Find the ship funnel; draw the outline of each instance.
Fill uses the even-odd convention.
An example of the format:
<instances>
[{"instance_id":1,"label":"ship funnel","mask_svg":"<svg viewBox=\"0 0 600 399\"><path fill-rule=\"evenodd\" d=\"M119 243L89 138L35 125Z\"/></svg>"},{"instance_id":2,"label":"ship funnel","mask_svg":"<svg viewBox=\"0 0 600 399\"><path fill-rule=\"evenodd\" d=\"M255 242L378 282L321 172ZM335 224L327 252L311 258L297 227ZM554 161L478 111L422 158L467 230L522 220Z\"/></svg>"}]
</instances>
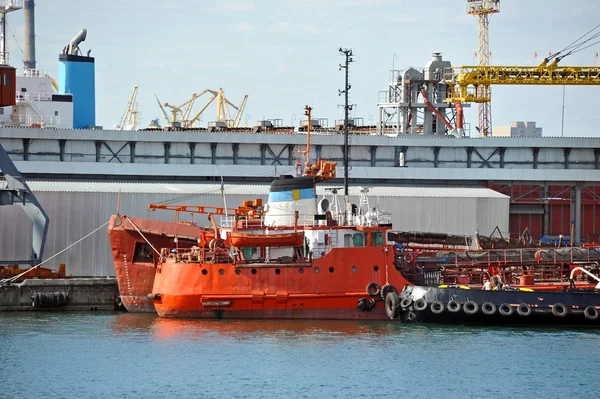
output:
<instances>
[{"instance_id":1,"label":"ship funnel","mask_svg":"<svg viewBox=\"0 0 600 399\"><path fill-rule=\"evenodd\" d=\"M24 3L24 69L27 70L36 68L35 48L35 23L34 0L25 0Z\"/></svg>"},{"instance_id":2,"label":"ship funnel","mask_svg":"<svg viewBox=\"0 0 600 399\"><path fill-rule=\"evenodd\" d=\"M83 41L86 39L87 31L86 29L82 29L77 35L72 38L69 44L68 53L68 54L73 55L77 55L79 49L78 45Z\"/></svg>"}]
</instances>

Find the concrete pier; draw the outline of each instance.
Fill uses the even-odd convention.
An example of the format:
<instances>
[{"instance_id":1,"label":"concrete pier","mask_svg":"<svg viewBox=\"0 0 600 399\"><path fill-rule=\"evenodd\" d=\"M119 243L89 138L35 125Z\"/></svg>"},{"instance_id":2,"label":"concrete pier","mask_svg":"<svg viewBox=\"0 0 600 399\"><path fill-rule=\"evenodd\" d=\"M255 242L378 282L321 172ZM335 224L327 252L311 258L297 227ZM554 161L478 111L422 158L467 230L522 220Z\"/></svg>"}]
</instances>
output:
<instances>
[{"instance_id":1,"label":"concrete pier","mask_svg":"<svg viewBox=\"0 0 600 399\"><path fill-rule=\"evenodd\" d=\"M57 311L82 311L115 310L120 309L119 293L116 278L70 278L68 279L29 279L22 282L5 285L0 285L0 311L21 311L28 310L43 311L48 310Z\"/></svg>"}]
</instances>

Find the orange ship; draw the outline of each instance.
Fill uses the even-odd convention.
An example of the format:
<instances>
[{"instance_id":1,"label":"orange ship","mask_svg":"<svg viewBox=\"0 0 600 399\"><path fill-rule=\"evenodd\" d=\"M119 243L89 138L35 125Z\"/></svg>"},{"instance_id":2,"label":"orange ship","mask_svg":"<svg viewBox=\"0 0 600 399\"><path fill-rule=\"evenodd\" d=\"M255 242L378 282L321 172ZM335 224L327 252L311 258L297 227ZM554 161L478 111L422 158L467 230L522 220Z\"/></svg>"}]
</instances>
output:
<instances>
[{"instance_id":1,"label":"orange ship","mask_svg":"<svg viewBox=\"0 0 600 399\"><path fill-rule=\"evenodd\" d=\"M163 249L157 268L152 292L150 296L160 317L237 318L358 319L382 320L399 317L400 303L398 292L408 283L394 267L394 247L384 239L392 226L382 213L369 207L367 189L363 190L359 206L339 206L335 197L331 210L327 199L317 202L315 186L319 182L334 178L336 164L319 159L314 164L309 161L310 147L310 108L306 107L309 125L305 163L296 166L302 169L302 177L282 176L271 184L268 202L263 208L260 200L248 201L218 228L212 223L216 239L208 247L200 245L184 250ZM249 213L246 207L251 204L256 205Z\"/></svg>"},{"instance_id":2,"label":"orange ship","mask_svg":"<svg viewBox=\"0 0 600 399\"><path fill-rule=\"evenodd\" d=\"M159 259L158 250L163 247L188 248L196 244L203 231L199 226L165 222L140 218L130 218L125 215L113 215L110 220L108 231L121 301L124 307L131 312L155 312L154 305L147 295L152 291L156 265Z\"/></svg>"}]
</instances>

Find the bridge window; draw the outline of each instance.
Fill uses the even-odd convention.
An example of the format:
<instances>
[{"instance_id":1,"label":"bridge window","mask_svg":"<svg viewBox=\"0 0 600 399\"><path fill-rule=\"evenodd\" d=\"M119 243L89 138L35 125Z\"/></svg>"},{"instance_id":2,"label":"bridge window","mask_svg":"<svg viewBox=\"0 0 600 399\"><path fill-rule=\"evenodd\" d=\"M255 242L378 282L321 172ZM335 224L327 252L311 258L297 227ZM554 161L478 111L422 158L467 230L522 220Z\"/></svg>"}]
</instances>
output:
<instances>
[{"instance_id":1,"label":"bridge window","mask_svg":"<svg viewBox=\"0 0 600 399\"><path fill-rule=\"evenodd\" d=\"M381 231L372 231L371 234L371 245L374 246L382 246L383 244L383 232Z\"/></svg>"},{"instance_id":2,"label":"bridge window","mask_svg":"<svg viewBox=\"0 0 600 399\"><path fill-rule=\"evenodd\" d=\"M355 233L353 236L353 242L355 247L360 247L364 246L365 238L363 233Z\"/></svg>"},{"instance_id":3,"label":"bridge window","mask_svg":"<svg viewBox=\"0 0 600 399\"><path fill-rule=\"evenodd\" d=\"M352 234L345 234L344 237L344 247L351 247L352 245L353 239Z\"/></svg>"}]
</instances>

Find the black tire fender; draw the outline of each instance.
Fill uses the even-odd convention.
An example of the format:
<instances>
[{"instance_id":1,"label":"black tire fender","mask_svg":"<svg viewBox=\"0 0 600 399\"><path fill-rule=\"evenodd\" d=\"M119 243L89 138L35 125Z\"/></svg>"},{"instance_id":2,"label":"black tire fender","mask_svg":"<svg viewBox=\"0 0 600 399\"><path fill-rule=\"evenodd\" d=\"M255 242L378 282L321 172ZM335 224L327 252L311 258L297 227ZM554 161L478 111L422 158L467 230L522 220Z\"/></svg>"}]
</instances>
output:
<instances>
[{"instance_id":1,"label":"black tire fender","mask_svg":"<svg viewBox=\"0 0 600 399\"><path fill-rule=\"evenodd\" d=\"M499 313L503 316L509 316L513 315L514 311L514 310L509 304L505 303L502 303L498 308Z\"/></svg>"},{"instance_id":2,"label":"black tire fender","mask_svg":"<svg viewBox=\"0 0 600 399\"><path fill-rule=\"evenodd\" d=\"M399 296L397 292L389 292L386 297L385 302L385 306L386 314L390 319L394 319L400 316L400 301Z\"/></svg>"},{"instance_id":3,"label":"black tire fender","mask_svg":"<svg viewBox=\"0 0 600 399\"><path fill-rule=\"evenodd\" d=\"M393 292L398 292L397 288L394 286L390 284L385 284L385 285L381 287L381 297L385 302L388 293Z\"/></svg>"},{"instance_id":4,"label":"black tire fender","mask_svg":"<svg viewBox=\"0 0 600 399\"><path fill-rule=\"evenodd\" d=\"M420 312L426 310L428 306L428 305L427 301L423 298L419 298L414 302L414 306L413 304L415 310Z\"/></svg>"},{"instance_id":5,"label":"black tire fender","mask_svg":"<svg viewBox=\"0 0 600 399\"><path fill-rule=\"evenodd\" d=\"M413 301L411 297L405 297L401 302L400 306L404 309L409 308L413 303Z\"/></svg>"},{"instance_id":6,"label":"black tire fender","mask_svg":"<svg viewBox=\"0 0 600 399\"><path fill-rule=\"evenodd\" d=\"M435 314L440 314L444 312L445 308L444 303L443 303L440 301L435 301L431 303L430 308L431 312Z\"/></svg>"},{"instance_id":7,"label":"black tire fender","mask_svg":"<svg viewBox=\"0 0 600 399\"><path fill-rule=\"evenodd\" d=\"M596 307L592 306L587 306L584 311L584 315L587 319L592 320L596 320L600 317L600 313Z\"/></svg>"},{"instance_id":8,"label":"black tire fender","mask_svg":"<svg viewBox=\"0 0 600 399\"><path fill-rule=\"evenodd\" d=\"M448 312L457 313L461 310L461 304L455 300L451 300L447 305Z\"/></svg>"},{"instance_id":9,"label":"black tire fender","mask_svg":"<svg viewBox=\"0 0 600 399\"><path fill-rule=\"evenodd\" d=\"M568 309L564 304L560 303L555 303L552 307L552 312L554 316L559 317L565 317L568 313Z\"/></svg>"},{"instance_id":10,"label":"black tire fender","mask_svg":"<svg viewBox=\"0 0 600 399\"><path fill-rule=\"evenodd\" d=\"M465 313L469 315L473 315L477 313L479 310L479 306L476 302L469 300L463 305L463 309Z\"/></svg>"},{"instance_id":11,"label":"black tire fender","mask_svg":"<svg viewBox=\"0 0 600 399\"><path fill-rule=\"evenodd\" d=\"M367 285L366 290L367 294L373 297L379 296L381 292L381 288L377 283L373 282L372 282Z\"/></svg>"},{"instance_id":12,"label":"black tire fender","mask_svg":"<svg viewBox=\"0 0 600 399\"><path fill-rule=\"evenodd\" d=\"M495 314L497 310L497 306L494 303L490 302L485 302L481 307L482 312L486 315L493 315Z\"/></svg>"},{"instance_id":13,"label":"black tire fender","mask_svg":"<svg viewBox=\"0 0 600 399\"><path fill-rule=\"evenodd\" d=\"M525 303L520 303L517 308L517 312L519 315L520 316L525 317L529 317L532 313L532 309L530 305Z\"/></svg>"}]
</instances>

